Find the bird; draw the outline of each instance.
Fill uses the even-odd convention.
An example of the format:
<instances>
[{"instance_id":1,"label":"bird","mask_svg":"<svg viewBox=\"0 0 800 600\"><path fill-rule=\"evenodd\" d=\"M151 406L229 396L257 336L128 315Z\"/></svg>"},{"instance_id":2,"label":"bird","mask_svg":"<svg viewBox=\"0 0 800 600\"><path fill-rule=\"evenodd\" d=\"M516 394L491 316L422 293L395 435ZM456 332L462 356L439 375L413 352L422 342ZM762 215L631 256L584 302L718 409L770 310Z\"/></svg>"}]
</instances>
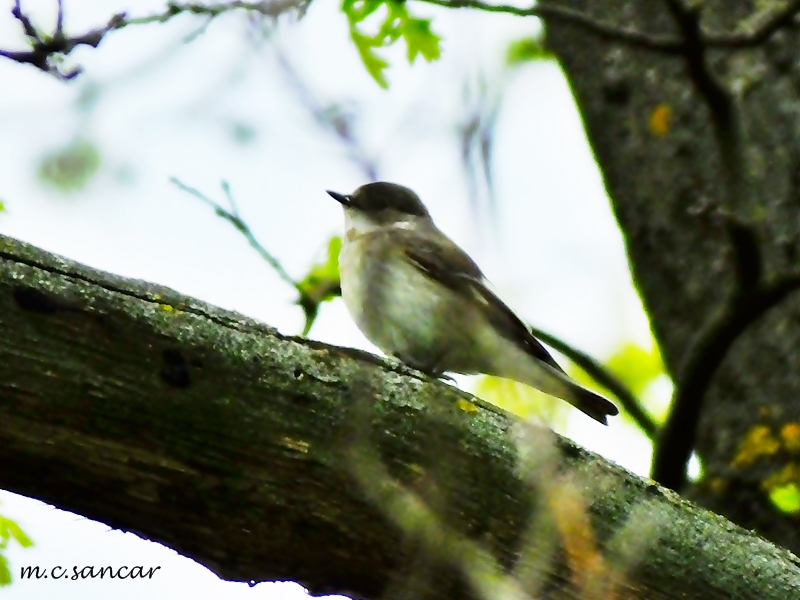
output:
<instances>
[{"instance_id":1,"label":"bird","mask_svg":"<svg viewBox=\"0 0 800 600\"><path fill-rule=\"evenodd\" d=\"M350 194L327 191L344 208L345 232L339 257L339 268L342 298L350 314L363 334L382 351L414 369L438 378L450 373L491 375L516 381L566 401L600 423L607 425L607 416L618 415L618 408L614 404L571 379L524 323L491 289L481 270L468 254L436 227L428 210L415 192L404 186L387 182L374 182L363 185Z\"/></svg>"}]
</instances>

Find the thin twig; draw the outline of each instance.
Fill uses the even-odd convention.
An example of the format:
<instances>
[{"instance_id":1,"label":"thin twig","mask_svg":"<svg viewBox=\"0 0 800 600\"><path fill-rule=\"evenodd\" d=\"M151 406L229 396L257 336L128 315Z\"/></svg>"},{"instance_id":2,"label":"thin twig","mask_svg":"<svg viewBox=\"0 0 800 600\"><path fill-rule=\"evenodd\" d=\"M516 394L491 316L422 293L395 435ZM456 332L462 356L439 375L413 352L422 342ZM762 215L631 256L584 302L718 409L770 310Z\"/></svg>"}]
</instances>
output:
<instances>
[{"instance_id":1,"label":"thin twig","mask_svg":"<svg viewBox=\"0 0 800 600\"><path fill-rule=\"evenodd\" d=\"M214 209L217 215L231 223L239 232L243 234L249 243L269 265L273 268L283 281L299 291L298 283L292 278L279 262L255 237L248 225L240 216L231 196L229 187L226 182L222 182L222 188L231 205L231 210L226 209L212 200L196 189L186 185L173 176L170 181L182 190L194 196Z\"/></svg>"},{"instance_id":2,"label":"thin twig","mask_svg":"<svg viewBox=\"0 0 800 600\"><path fill-rule=\"evenodd\" d=\"M11 12L13 16L20 22L27 37L29 37L32 42L43 42L29 18L22 12L20 0L16 0Z\"/></svg>"},{"instance_id":3,"label":"thin twig","mask_svg":"<svg viewBox=\"0 0 800 600\"><path fill-rule=\"evenodd\" d=\"M53 58L70 54L79 45L97 47L108 32L127 26L166 22L181 14L206 15L209 19L234 10L241 10L262 15L273 19L291 10L303 15L311 0L263 0L259 2L234 1L210 4L170 2L165 12L139 17L129 17L124 13L114 15L105 26L94 29L82 35L68 37L63 34L63 5L59 0L57 24L54 34L47 39L39 33L21 9L20 0L16 0L12 13L21 24L25 33L31 40L32 49L27 51L0 50L0 56L17 62L30 64L39 69L65 80L72 79L82 71L78 67L66 72L60 70ZM604 38L665 54L684 54L686 49L684 40L628 28L599 20L580 11L540 2L527 8L504 4L492 4L476 0L418 0L450 8L468 8L490 12L536 17L573 24ZM765 17L762 25L750 31L732 33L700 32L705 47L716 47L734 50L752 47L767 41L774 34L791 23L800 10L800 0L792 0L785 7Z\"/></svg>"},{"instance_id":4,"label":"thin twig","mask_svg":"<svg viewBox=\"0 0 800 600\"><path fill-rule=\"evenodd\" d=\"M20 23L25 34L29 39L31 47L29 50L8 50L0 49L0 56L17 62L31 65L62 80L70 80L81 73L80 66L64 72L55 59L69 55L76 47L84 45L96 48L110 31L133 25L165 22L180 14L188 13L198 15L207 15L210 19L231 10L243 10L253 13L257 13L273 19L290 10L295 10L301 15L307 7L309 0L264 0L260 2L250 2L236 1L212 4L192 3L170 3L164 12L142 17L129 17L124 13L115 14L105 25L76 36L65 36L63 30L63 4L59 0L56 26L54 32L50 35L41 34L22 10L21 0L15 0L11 13Z\"/></svg>"},{"instance_id":5,"label":"thin twig","mask_svg":"<svg viewBox=\"0 0 800 600\"><path fill-rule=\"evenodd\" d=\"M486 3L479 0L418 0L424 2L452 8L471 8L488 12L494 12L510 14L518 16L532 16L555 20L579 26L602 37L617 40L634 46L664 53L675 54L682 52L683 48L683 41L674 38L647 33L607 23L592 17L582 12L560 6L539 2L526 9L511 5Z\"/></svg>"},{"instance_id":6,"label":"thin twig","mask_svg":"<svg viewBox=\"0 0 800 600\"><path fill-rule=\"evenodd\" d=\"M452 8L471 8L488 12L504 13L519 16L532 16L559 21L576 25L603 37L623 42L633 46L669 54L679 54L685 51L684 40L640 31L605 22L594 18L582 12L542 2L537 3L528 8L502 4L492 4L476 0L418 0L420 1ZM790 25L800 11L800 0L791 0L786 6L773 12L769 11L763 19L761 25L748 31L742 31L733 33L719 32L702 32L702 39L706 47L726 48L733 50L749 48L766 42L770 37L783 28Z\"/></svg>"},{"instance_id":7,"label":"thin twig","mask_svg":"<svg viewBox=\"0 0 800 600\"><path fill-rule=\"evenodd\" d=\"M800 11L800 0L791 0L781 9L768 13L761 25L750 31L732 33L710 34L706 36L706 43L710 46L733 49L742 49L755 46L763 43L782 28L789 26Z\"/></svg>"},{"instance_id":8,"label":"thin twig","mask_svg":"<svg viewBox=\"0 0 800 600\"><path fill-rule=\"evenodd\" d=\"M63 0L57 0L57 18L56 27L53 38L63 38L63 15L64 17L63 8Z\"/></svg>"},{"instance_id":9,"label":"thin twig","mask_svg":"<svg viewBox=\"0 0 800 600\"><path fill-rule=\"evenodd\" d=\"M590 356L554 336L536 328L530 328L534 336L566 356L599 384L604 387L616 397L637 425L651 440L655 440L658 434L658 427L655 421L624 383L602 364Z\"/></svg>"},{"instance_id":10,"label":"thin twig","mask_svg":"<svg viewBox=\"0 0 800 600\"><path fill-rule=\"evenodd\" d=\"M78 66L68 71L62 71L53 59L57 56L65 56L69 54L77 47L83 45L97 47L104 37L109 31L121 27L125 14L121 13L113 16L105 26L91 30L83 35L71 37L65 37L63 33L63 10L62 3L58 2L58 12L56 28L52 36L44 36L38 32L28 17L22 12L20 0L15 0L15 4L12 10L12 14L21 24L24 32L29 39L31 46L31 50L19 51L0 50L0 57L4 57L20 63L29 64L62 80L71 80L82 71Z\"/></svg>"},{"instance_id":11,"label":"thin twig","mask_svg":"<svg viewBox=\"0 0 800 600\"><path fill-rule=\"evenodd\" d=\"M325 106L320 100L308 84L300 75L286 54L275 44L273 48L279 68L298 100L313 117L316 124L327 133L333 135L337 141L345 147L351 160L358 166L367 181L373 182L378 180L378 166L374 159L356 136L350 116L343 111L338 111L335 106Z\"/></svg>"},{"instance_id":12,"label":"thin twig","mask_svg":"<svg viewBox=\"0 0 800 600\"><path fill-rule=\"evenodd\" d=\"M182 3L178 2L170 2L166 11L142 17L125 18L124 25L138 25L154 23L163 23L178 15L186 13L197 15L205 15L212 18L234 10L243 10L247 12L255 13L271 18L275 18L291 10L296 10L301 13L307 8L310 0L263 0L259 2L249 2L234 0L235 1L208 4L193 2Z\"/></svg>"}]
</instances>

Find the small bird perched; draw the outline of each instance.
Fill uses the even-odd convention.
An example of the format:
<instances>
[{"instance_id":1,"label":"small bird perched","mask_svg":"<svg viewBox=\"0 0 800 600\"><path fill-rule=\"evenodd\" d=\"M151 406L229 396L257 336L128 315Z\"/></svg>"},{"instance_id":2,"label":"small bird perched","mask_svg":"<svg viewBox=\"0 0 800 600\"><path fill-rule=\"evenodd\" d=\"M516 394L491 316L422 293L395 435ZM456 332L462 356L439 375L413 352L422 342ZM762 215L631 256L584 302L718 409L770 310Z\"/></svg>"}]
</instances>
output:
<instances>
[{"instance_id":1,"label":"small bird perched","mask_svg":"<svg viewBox=\"0 0 800 600\"><path fill-rule=\"evenodd\" d=\"M600 423L607 424L607 415L618 415L618 409L611 402L579 385L569 377L517 316L490 290L480 269L466 253L437 228L417 194L404 186L383 182L363 185L350 195L327 191L344 208L346 232L339 259L342 296L351 315L365 336L383 351L412 367L437 377L446 372L469 374L482 373L515 380L567 401Z\"/></svg>"}]
</instances>

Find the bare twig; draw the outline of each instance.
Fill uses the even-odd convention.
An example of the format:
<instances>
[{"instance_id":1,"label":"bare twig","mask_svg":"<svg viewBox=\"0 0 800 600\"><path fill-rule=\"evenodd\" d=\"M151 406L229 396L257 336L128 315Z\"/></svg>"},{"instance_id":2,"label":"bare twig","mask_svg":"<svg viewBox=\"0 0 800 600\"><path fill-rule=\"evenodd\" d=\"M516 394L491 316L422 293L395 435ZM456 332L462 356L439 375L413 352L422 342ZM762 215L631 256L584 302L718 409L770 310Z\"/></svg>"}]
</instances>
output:
<instances>
[{"instance_id":1,"label":"bare twig","mask_svg":"<svg viewBox=\"0 0 800 600\"><path fill-rule=\"evenodd\" d=\"M566 356L589 375L594 380L613 394L620 402L639 428L652 440L656 439L658 432L658 427L655 421L625 384L603 365L590 356L554 336L536 328L530 328L534 336Z\"/></svg>"},{"instance_id":2,"label":"bare twig","mask_svg":"<svg viewBox=\"0 0 800 600\"><path fill-rule=\"evenodd\" d=\"M222 187L231 206L229 210L216 203L198 190L186 185L174 177L169 180L182 190L192 195L213 208L217 215L231 223L239 232L243 234L249 243L269 265L273 268L283 281L299 291L298 283L293 279L274 256L257 240L249 227L239 214L232 197L227 182L222 182Z\"/></svg>"},{"instance_id":3,"label":"bare twig","mask_svg":"<svg viewBox=\"0 0 800 600\"><path fill-rule=\"evenodd\" d=\"M368 181L375 182L378 178L378 167L377 162L356 136L350 116L344 111L335 106L326 107L300 75L287 56L279 47L275 46L274 50L278 64L287 82L298 99L313 117L316 124L336 138L346 149L350 158L361 171Z\"/></svg>"},{"instance_id":4,"label":"bare twig","mask_svg":"<svg viewBox=\"0 0 800 600\"><path fill-rule=\"evenodd\" d=\"M208 4L195 2L170 2L165 12L142 17L130 18L125 18L124 25L136 25L166 22L178 15L187 13L197 15L204 15L212 18L231 11L238 10L259 14L274 19L291 10L295 10L302 15L311 0L264 0L257 2L235 1Z\"/></svg>"},{"instance_id":5,"label":"bare twig","mask_svg":"<svg viewBox=\"0 0 800 600\"><path fill-rule=\"evenodd\" d=\"M31 49L21 51L0 49L0 56L21 63L29 64L62 80L71 80L81 73L81 68L77 67L64 71L59 66L58 61L69 54L77 47L82 45L97 47L110 31L132 25L165 22L180 14L188 13L198 15L205 15L211 18L233 10L243 10L272 18L294 9L301 15L307 7L309 0L264 0L260 2L248 2L236 1L212 4L170 2L164 12L142 17L129 17L124 13L115 14L105 25L76 36L66 36L63 31L63 9L62 0L58 1L57 23L54 32L50 35L39 32L22 9L20 0L16 0L11 13L20 23L31 44Z\"/></svg>"},{"instance_id":6,"label":"bare twig","mask_svg":"<svg viewBox=\"0 0 800 600\"><path fill-rule=\"evenodd\" d=\"M684 40L640 31L596 19L582 12L542 2L538 2L527 8L503 4L492 4L478 0L418 0L420 1L452 8L471 8L488 12L504 13L519 16L533 16L572 24L583 28L592 33L637 47L668 54L682 54L685 50ZM767 11L759 26L749 30L731 33L721 32L702 32L702 39L706 47L728 48L732 50L748 48L764 43L779 30L791 24L800 11L800 0L791 0L783 8L773 11Z\"/></svg>"},{"instance_id":7,"label":"bare twig","mask_svg":"<svg viewBox=\"0 0 800 600\"><path fill-rule=\"evenodd\" d=\"M681 53L683 49L683 41L674 38L647 33L607 23L592 17L583 12L542 2L538 2L528 8L521 8L513 5L491 4L477 0L420 0L420 1L452 8L471 8L489 12L505 13L520 16L532 16L555 20L579 26L599 36L624 42L630 45L655 51L674 54Z\"/></svg>"},{"instance_id":8,"label":"bare twig","mask_svg":"<svg viewBox=\"0 0 800 600\"><path fill-rule=\"evenodd\" d=\"M760 26L748 31L708 35L706 39L706 45L734 49L742 49L762 44L778 31L783 28L790 25L800 11L800 0L791 0L781 10L769 11Z\"/></svg>"},{"instance_id":9,"label":"bare twig","mask_svg":"<svg viewBox=\"0 0 800 600\"><path fill-rule=\"evenodd\" d=\"M0 50L0 56L22 63L30 64L41 70L65 80L72 79L80 73L79 67L64 72L58 68L57 58L70 54L78 45L97 47L108 32L127 26L166 22L181 14L204 15L210 19L230 11L241 10L274 18L293 10L302 16L311 0L264 0L257 2L234 1L208 4L193 2L170 2L165 12L139 17L129 17L124 13L114 15L105 26L95 28L84 34L70 37L63 35L63 2L58 0L58 13L56 29L51 37L39 33L21 9L20 0L16 0L12 12L31 41L31 49L26 51ZM573 24L599 36L637 47L668 54L682 54L686 52L685 41L662 35L640 31L599 20L582 12L541 2L526 8L504 4L492 4L476 0L418 0L450 8L470 8L484 11L536 17ZM700 32L705 47L716 47L734 50L756 46L766 41L779 30L789 25L800 11L800 0L791 0L784 8L767 14L760 25L752 30L732 33Z\"/></svg>"},{"instance_id":10,"label":"bare twig","mask_svg":"<svg viewBox=\"0 0 800 600\"><path fill-rule=\"evenodd\" d=\"M31 49L23 51L0 50L0 56L7 58L20 63L29 64L62 80L70 80L77 76L82 70L78 67L65 71L60 68L55 59L69 54L77 47L83 45L97 47L104 37L109 31L120 27L125 15L121 13L113 16L105 26L97 28L79 36L67 37L63 35L63 9L62 4L59 0L58 7L57 25L51 37L38 32L28 17L22 12L20 0L15 0L15 4L11 11L13 16L19 21L31 45Z\"/></svg>"}]
</instances>

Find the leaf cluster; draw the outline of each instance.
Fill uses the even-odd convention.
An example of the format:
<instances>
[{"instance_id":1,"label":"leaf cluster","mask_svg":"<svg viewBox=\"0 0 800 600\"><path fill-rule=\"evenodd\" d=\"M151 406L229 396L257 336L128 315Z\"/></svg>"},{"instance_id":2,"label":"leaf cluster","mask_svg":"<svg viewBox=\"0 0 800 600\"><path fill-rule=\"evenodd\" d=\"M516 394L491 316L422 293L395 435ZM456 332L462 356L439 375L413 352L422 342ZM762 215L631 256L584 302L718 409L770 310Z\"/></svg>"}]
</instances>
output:
<instances>
[{"instance_id":1,"label":"leaf cluster","mask_svg":"<svg viewBox=\"0 0 800 600\"><path fill-rule=\"evenodd\" d=\"M4 550L12 540L15 540L18 544L24 548L32 546L33 542L22 530L15 522L1 515L0 516L0 551ZM12 581L11 574L7 560L0 552L0 587L9 585Z\"/></svg>"},{"instance_id":2,"label":"leaf cluster","mask_svg":"<svg viewBox=\"0 0 800 600\"><path fill-rule=\"evenodd\" d=\"M355 44L365 68L377 83L383 88L387 88L388 84L384 71L389 66L388 62L376 54L376 49L390 46L401 38L406 42L408 62L413 63L419 54L429 62L438 59L441 53L440 48L441 38L431 30L431 20L414 17L408 11L405 3L397 0L343 0L341 9L348 18L351 38ZM365 32L363 28L364 22L374 15L378 17L378 10L385 7L385 14L376 32L372 34Z\"/></svg>"}]
</instances>

